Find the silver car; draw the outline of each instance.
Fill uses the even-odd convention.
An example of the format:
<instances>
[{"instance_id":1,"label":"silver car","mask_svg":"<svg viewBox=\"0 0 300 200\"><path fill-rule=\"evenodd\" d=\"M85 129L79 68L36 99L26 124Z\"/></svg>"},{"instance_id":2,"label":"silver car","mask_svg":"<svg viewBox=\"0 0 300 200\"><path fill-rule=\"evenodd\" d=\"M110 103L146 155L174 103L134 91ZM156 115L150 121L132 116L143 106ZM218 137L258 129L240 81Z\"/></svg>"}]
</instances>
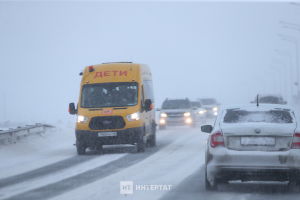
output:
<instances>
[{"instance_id":1,"label":"silver car","mask_svg":"<svg viewBox=\"0 0 300 200\"><path fill-rule=\"evenodd\" d=\"M195 114L191 103L189 99L185 98L187 99L167 99L163 102L162 107L160 110L159 128L164 130L167 126L172 125L181 125L194 126L195 124Z\"/></svg>"},{"instance_id":2,"label":"silver car","mask_svg":"<svg viewBox=\"0 0 300 200\"><path fill-rule=\"evenodd\" d=\"M283 105L269 105L265 104L257 106L255 105L236 107L230 107L222 109L213 126L209 125L205 125L201 127L202 132L211 133L208 139L205 166L206 189L211 190L217 189L218 183L226 183L231 180L246 181L287 181L290 185L300 184L300 132L297 128L297 124L294 112L289 108Z\"/></svg>"}]
</instances>

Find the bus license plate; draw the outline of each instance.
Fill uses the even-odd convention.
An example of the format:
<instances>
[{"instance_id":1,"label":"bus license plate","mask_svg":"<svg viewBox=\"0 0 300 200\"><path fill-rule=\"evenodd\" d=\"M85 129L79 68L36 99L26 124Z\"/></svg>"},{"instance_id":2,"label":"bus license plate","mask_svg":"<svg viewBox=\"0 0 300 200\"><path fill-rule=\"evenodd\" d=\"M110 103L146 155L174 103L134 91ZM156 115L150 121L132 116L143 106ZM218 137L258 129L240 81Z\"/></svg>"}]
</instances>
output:
<instances>
[{"instance_id":1,"label":"bus license plate","mask_svg":"<svg viewBox=\"0 0 300 200\"><path fill-rule=\"evenodd\" d=\"M117 136L117 132L98 132L98 137L104 137Z\"/></svg>"}]
</instances>

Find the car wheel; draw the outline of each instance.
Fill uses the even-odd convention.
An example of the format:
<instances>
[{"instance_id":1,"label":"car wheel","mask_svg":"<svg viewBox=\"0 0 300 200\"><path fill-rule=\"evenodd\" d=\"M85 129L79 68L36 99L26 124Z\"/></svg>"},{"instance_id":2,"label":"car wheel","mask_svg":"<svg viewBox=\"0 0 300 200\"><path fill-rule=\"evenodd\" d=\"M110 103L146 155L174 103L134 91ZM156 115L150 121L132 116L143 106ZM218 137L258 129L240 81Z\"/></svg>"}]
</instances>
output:
<instances>
[{"instance_id":1,"label":"car wheel","mask_svg":"<svg viewBox=\"0 0 300 200\"><path fill-rule=\"evenodd\" d=\"M215 180L212 185L208 180L207 175L207 171L205 167L205 189L208 191L216 191L217 189L217 181Z\"/></svg>"},{"instance_id":2,"label":"car wheel","mask_svg":"<svg viewBox=\"0 0 300 200\"><path fill-rule=\"evenodd\" d=\"M80 155L84 155L86 152L86 147L84 143L78 139L76 140L76 144L77 154Z\"/></svg>"}]
</instances>

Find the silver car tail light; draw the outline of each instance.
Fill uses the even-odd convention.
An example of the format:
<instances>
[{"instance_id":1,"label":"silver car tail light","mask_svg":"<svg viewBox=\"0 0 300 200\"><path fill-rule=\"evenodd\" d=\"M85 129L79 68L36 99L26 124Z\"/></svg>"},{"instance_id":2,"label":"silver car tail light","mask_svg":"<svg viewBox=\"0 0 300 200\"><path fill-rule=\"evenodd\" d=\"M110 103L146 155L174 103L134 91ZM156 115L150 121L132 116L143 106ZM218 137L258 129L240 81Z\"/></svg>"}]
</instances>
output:
<instances>
[{"instance_id":1,"label":"silver car tail light","mask_svg":"<svg viewBox=\"0 0 300 200\"><path fill-rule=\"evenodd\" d=\"M295 133L293 137L292 148L293 149L300 149L300 133Z\"/></svg>"},{"instance_id":2,"label":"silver car tail light","mask_svg":"<svg viewBox=\"0 0 300 200\"><path fill-rule=\"evenodd\" d=\"M224 139L223 135L221 131L218 131L216 132L212 134L211 133L211 138L210 143L211 147L216 148L214 147L220 146L224 146Z\"/></svg>"}]
</instances>

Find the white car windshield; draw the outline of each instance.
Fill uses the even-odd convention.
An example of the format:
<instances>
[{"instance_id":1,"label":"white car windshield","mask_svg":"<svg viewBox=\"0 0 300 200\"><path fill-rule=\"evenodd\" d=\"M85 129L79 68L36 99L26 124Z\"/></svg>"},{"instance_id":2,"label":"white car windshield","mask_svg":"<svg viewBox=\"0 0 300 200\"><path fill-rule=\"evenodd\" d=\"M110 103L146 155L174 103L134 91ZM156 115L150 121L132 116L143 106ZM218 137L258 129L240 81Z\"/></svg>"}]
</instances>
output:
<instances>
[{"instance_id":1,"label":"white car windshield","mask_svg":"<svg viewBox=\"0 0 300 200\"><path fill-rule=\"evenodd\" d=\"M290 113L290 112L282 110L259 111L254 111L238 110L227 110L227 111L224 117L224 123L243 123L254 122L275 123L293 123L293 119Z\"/></svg>"}]
</instances>

